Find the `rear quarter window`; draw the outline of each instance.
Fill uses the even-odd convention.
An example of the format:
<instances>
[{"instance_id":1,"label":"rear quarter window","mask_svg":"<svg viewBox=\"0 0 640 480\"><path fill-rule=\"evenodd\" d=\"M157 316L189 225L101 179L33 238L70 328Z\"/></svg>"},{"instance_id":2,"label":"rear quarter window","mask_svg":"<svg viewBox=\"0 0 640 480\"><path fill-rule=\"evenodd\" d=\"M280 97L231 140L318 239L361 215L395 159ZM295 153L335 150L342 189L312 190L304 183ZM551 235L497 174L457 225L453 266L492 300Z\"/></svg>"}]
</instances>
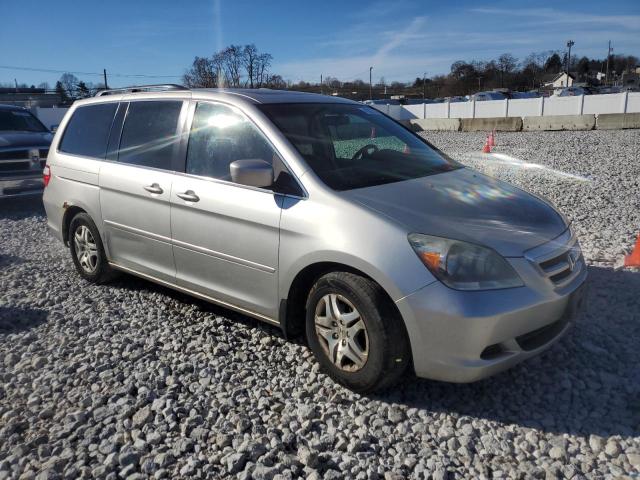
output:
<instances>
[{"instance_id":1,"label":"rear quarter window","mask_svg":"<svg viewBox=\"0 0 640 480\"><path fill-rule=\"evenodd\" d=\"M108 139L113 119L118 103L105 103L103 104L95 104L78 107L74 112L64 132L59 148L60 152L102 159L106 157Z\"/></svg>"}]
</instances>

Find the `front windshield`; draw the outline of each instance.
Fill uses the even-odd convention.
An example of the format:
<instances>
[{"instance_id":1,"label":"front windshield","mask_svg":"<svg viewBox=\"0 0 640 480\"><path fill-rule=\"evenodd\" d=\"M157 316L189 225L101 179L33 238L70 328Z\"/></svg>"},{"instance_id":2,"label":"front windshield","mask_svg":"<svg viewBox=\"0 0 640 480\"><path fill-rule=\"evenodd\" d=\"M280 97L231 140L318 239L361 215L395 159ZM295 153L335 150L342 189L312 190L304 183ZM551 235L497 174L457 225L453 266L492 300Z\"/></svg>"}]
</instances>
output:
<instances>
[{"instance_id":1,"label":"front windshield","mask_svg":"<svg viewBox=\"0 0 640 480\"><path fill-rule=\"evenodd\" d=\"M288 138L318 177L334 190L346 190L384 184L422 177L459 168L459 164L448 158L414 134L373 108L363 105L331 103L327 104L308 103L304 104L264 104L259 107Z\"/></svg>"},{"instance_id":2,"label":"front windshield","mask_svg":"<svg viewBox=\"0 0 640 480\"><path fill-rule=\"evenodd\" d=\"M48 131L42 123L28 111L7 109L0 109L0 131L16 131L39 132L46 132Z\"/></svg>"}]
</instances>

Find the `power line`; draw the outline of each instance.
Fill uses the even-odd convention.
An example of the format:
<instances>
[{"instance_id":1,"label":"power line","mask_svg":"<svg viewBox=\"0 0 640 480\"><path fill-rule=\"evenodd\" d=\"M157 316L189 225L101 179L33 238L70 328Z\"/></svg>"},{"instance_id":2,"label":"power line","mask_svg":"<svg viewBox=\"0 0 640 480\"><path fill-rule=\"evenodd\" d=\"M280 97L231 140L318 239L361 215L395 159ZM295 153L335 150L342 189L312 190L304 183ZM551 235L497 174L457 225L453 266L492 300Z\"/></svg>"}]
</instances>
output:
<instances>
[{"instance_id":1,"label":"power line","mask_svg":"<svg viewBox=\"0 0 640 480\"><path fill-rule=\"evenodd\" d=\"M15 70L48 73L59 73L61 74L68 73L76 75L82 75L103 76L103 72L85 72L65 70L46 69L38 68L0 65L0 69ZM110 73L108 75L112 77L133 78L182 78L182 75L161 75L139 74L132 74Z\"/></svg>"}]
</instances>

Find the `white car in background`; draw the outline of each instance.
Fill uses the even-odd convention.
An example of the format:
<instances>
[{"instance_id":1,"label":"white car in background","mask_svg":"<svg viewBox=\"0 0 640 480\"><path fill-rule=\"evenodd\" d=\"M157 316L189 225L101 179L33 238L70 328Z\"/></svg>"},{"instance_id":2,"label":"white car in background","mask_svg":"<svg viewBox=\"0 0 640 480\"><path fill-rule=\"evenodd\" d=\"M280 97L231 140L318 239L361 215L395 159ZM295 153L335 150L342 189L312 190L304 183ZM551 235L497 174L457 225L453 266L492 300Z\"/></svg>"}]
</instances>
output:
<instances>
[{"instance_id":1,"label":"white car in background","mask_svg":"<svg viewBox=\"0 0 640 480\"><path fill-rule=\"evenodd\" d=\"M483 92L479 92L475 94L470 96L471 100L475 99L477 101L504 100L508 97L504 93L495 91L487 91Z\"/></svg>"},{"instance_id":2,"label":"white car in background","mask_svg":"<svg viewBox=\"0 0 640 480\"><path fill-rule=\"evenodd\" d=\"M588 95L592 94L591 90L587 88L583 87L578 87L570 86L572 87L567 87L556 91L553 95L561 97L572 96Z\"/></svg>"}]
</instances>

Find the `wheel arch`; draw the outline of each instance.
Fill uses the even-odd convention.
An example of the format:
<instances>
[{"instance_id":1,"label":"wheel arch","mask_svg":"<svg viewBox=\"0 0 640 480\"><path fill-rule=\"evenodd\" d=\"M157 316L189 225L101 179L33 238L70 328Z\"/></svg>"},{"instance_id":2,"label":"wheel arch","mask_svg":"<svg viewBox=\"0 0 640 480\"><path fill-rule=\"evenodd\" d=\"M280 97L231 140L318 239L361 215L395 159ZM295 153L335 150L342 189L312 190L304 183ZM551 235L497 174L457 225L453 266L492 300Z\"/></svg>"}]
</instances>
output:
<instances>
[{"instance_id":1,"label":"wheel arch","mask_svg":"<svg viewBox=\"0 0 640 480\"><path fill-rule=\"evenodd\" d=\"M77 205L69 205L65 210L62 221L62 230L61 230L63 242L64 242L65 246L69 246L69 228L72 220L77 214L82 213L86 213L89 215L87 211L81 207Z\"/></svg>"},{"instance_id":2,"label":"wheel arch","mask_svg":"<svg viewBox=\"0 0 640 480\"><path fill-rule=\"evenodd\" d=\"M349 272L366 278L379 286L401 319L404 326L404 320L394 301L392 296L374 276L354 266L336 261L318 261L307 265L294 276L287 290L287 297L280 299L279 312L279 318L282 330L286 338L294 338L304 333L306 302L309 292L317 280L327 273L340 271Z\"/></svg>"},{"instance_id":3,"label":"wheel arch","mask_svg":"<svg viewBox=\"0 0 640 480\"><path fill-rule=\"evenodd\" d=\"M74 195L71 197L66 199L62 204L62 208L64 212L62 216L61 229L61 236L65 245L68 246L69 238L69 228L72 220L78 213L86 213L92 220L101 236L103 234L102 229L100 226L100 210L99 203L95 202L97 197L94 198L88 197L88 201L80 195Z\"/></svg>"}]
</instances>

